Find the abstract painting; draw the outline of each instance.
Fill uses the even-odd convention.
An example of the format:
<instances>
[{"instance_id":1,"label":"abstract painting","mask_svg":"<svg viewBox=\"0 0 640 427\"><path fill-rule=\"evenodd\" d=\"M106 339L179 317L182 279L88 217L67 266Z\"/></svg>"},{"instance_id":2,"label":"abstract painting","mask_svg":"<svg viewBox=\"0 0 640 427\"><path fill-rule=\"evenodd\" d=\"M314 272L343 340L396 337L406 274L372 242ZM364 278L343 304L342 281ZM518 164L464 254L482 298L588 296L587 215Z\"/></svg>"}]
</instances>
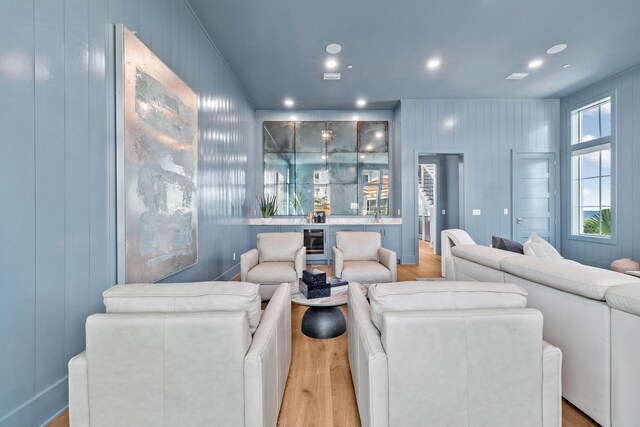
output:
<instances>
[{"instance_id":1,"label":"abstract painting","mask_svg":"<svg viewBox=\"0 0 640 427\"><path fill-rule=\"evenodd\" d=\"M187 268L197 263L197 216L198 96L184 82L130 31L118 24L116 62L120 68L116 81L116 100L118 191L118 283L154 282Z\"/></svg>"}]
</instances>

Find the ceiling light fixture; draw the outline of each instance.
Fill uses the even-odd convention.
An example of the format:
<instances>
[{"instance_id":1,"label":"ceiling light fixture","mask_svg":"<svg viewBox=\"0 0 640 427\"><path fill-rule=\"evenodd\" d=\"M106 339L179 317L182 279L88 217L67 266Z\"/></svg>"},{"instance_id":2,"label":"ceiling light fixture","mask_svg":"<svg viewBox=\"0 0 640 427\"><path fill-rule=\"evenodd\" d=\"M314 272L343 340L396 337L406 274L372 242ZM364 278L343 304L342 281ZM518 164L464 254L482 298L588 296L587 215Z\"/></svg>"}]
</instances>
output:
<instances>
[{"instance_id":1,"label":"ceiling light fixture","mask_svg":"<svg viewBox=\"0 0 640 427\"><path fill-rule=\"evenodd\" d=\"M325 62L325 66L329 69L333 69L337 67L338 65L338 64L337 60L333 59L329 59Z\"/></svg>"},{"instance_id":2,"label":"ceiling light fixture","mask_svg":"<svg viewBox=\"0 0 640 427\"><path fill-rule=\"evenodd\" d=\"M365 155L360 155L360 159L365 159Z\"/></svg>"},{"instance_id":3,"label":"ceiling light fixture","mask_svg":"<svg viewBox=\"0 0 640 427\"><path fill-rule=\"evenodd\" d=\"M568 68L572 65L568 64L566 64L561 67L565 68Z\"/></svg>"},{"instance_id":4,"label":"ceiling light fixture","mask_svg":"<svg viewBox=\"0 0 640 427\"><path fill-rule=\"evenodd\" d=\"M347 65L348 70L349 69L352 69L353 67L353 65Z\"/></svg>"},{"instance_id":5,"label":"ceiling light fixture","mask_svg":"<svg viewBox=\"0 0 640 427\"><path fill-rule=\"evenodd\" d=\"M441 64L441 60L438 58L431 58L427 63L427 68L431 70L433 70L439 68Z\"/></svg>"},{"instance_id":6,"label":"ceiling light fixture","mask_svg":"<svg viewBox=\"0 0 640 427\"><path fill-rule=\"evenodd\" d=\"M567 48L567 44L561 43L563 44L558 44L551 47L545 52L550 55L551 55L559 53L563 51Z\"/></svg>"},{"instance_id":7,"label":"ceiling light fixture","mask_svg":"<svg viewBox=\"0 0 640 427\"><path fill-rule=\"evenodd\" d=\"M375 138L380 139L383 137L383 132L381 131L376 131L374 134Z\"/></svg>"},{"instance_id":8,"label":"ceiling light fixture","mask_svg":"<svg viewBox=\"0 0 640 427\"><path fill-rule=\"evenodd\" d=\"M530 74L528 73L513 73L505 78L508 80L520 80L528 76Z\"/></svg>"},{"instance_id":9,"label":"ceiling light fixture","mask_svg":"<svg viewBox=\"0 0 640 427\"><path fill-rule=\"evenodd\" d=\"M358 115L354 115L352 118L352 120L356 121L360 118L359 117Z\"/></svg>"},{"instance_id":10,"label":"ceiling light fixture","mask_svg":"<svg viewBox=\"0 0 640 427\"><path fill-rule=\"evenodd\" d=\"M359 99L356 101L356 105L359 107L365 107L367 105L367 101L364 99Z\"/></svg>"},{"instance_id":11,"label":"ceiling light fixture","mask_svg":"<svg viewBox=\"0 0 640 427\"><path fill-rule=\"evenodd\" d=\"M297 116L295 115L291 115L290 118L290 120L294 120L293 121L297 120Z\"/></svg>"},{"instance_id":12,"label":"ceiling light fixture","mask_svg":"<svg viewBox=\"0 0 640 427\"><path fill-rule=\"evenodd\" d=\"M284 104L285 106L290 108L294 106L295 103L293 99L289 98L287 98L284 100Z\"/></svg>"},{"instance_id":13,"label":"ceiling light fixture","mask_svg":"<svg viewBox=\"0 0 640 427\"><path fill-rule=\"evenodd\" d=\"M365 150L371 151L373 149L373 145L371 144L367 144L365 148L367 149Z\"/></svg>"},{"instance_id":14,"label":"ceiling light fixture","mask_svg":"<svg viewBox=\"0 0 640 427\"><path fill-rule=\"evenodd\" d=\"M528 66L531 69L535 69L540 67L543 63L544 62L540 59L535 59L531 61Z\"/></svg>"},{"instance_id":15,"label":"ceiling light fixture","mask_svg":"<svg viewBox=\"0 0 640 427\"><path fill-rule=\"evenodd\" d=\"M336 43L331 43L326 46L326 52L330 54L337 54L342 51L342 47L340 44Z\"/></svg>"}]
</instances>

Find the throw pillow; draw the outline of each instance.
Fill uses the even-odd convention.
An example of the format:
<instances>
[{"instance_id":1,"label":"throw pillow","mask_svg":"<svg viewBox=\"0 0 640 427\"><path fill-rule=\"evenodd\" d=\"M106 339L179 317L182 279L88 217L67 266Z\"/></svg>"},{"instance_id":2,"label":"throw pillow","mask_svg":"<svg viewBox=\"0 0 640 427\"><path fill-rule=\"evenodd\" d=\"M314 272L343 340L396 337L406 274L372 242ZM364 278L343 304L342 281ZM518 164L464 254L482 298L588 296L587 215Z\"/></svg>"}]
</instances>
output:
<instances>
[{"instance_id":1,"label":"throw pillow","mask_svg":"<svg viewBox=\"0 0 640 427\"><path fill-rule=\"evenodd\" d=\"M508 251L521 254L524 254L524 249L522 244L518 242L508 239L496 236L492 236L492 247L494 248Z\"/></svg>"},{"instance_id":2,"label":"throw pillow","mask_svg":"<svg viewBox=\"0 0 640 427\"><path fill-rule=\"evenodd\" d=\"M561 259L563 258L557 250L548 242L533 232L523 246L523 251L525 255L534 256L539 258L556 259Z\"/></svg>"}]
</instances>

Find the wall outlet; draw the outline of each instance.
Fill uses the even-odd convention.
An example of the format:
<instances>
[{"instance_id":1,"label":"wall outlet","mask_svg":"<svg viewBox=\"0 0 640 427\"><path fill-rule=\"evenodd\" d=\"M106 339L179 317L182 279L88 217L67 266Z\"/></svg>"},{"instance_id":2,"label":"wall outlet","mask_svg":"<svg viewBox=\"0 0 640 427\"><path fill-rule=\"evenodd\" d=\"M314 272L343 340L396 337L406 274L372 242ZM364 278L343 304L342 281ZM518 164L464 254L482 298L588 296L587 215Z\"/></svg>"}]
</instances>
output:
<instances>
[{"instance_id":1,"label":"wall outlet","mask_svg":"<svg viewBox=\"0 0 640 427\"><path fill-rule=\"evenodd\" d=\"M504 215L508 215L509 214L509 210L506 208L505 207L503 211Z\"/></svg>"},{"instance_id":2,"label":"wall outlet","mask_svg":"<svg viewBox=\"0 0 640 427\"><path fill-rule=\"evenodd\" d=\"M236 258L236 254L234 251L233 255L233 259L235 262Z\"/></svg>"},{"instance_id":3,"label":"wall outlet","mask_svg":"<svg viewBox=\"0 0 640 427\"><path fill-rule=\"evenodd\" d=\"M481 215L481 210L479 209L473 209L472 211L472 215L475 216L477 216Z\"/></svg>"},{"instance_id":4,"label":"wall outlet","mask_svg":"<svg viewBox=\"0 0 640 427\"><path fill-rule=\"evenodd\" d=\"M446 210L444 209L442 209L442 215L446 215Z\"/></svg>"}]
</instances>

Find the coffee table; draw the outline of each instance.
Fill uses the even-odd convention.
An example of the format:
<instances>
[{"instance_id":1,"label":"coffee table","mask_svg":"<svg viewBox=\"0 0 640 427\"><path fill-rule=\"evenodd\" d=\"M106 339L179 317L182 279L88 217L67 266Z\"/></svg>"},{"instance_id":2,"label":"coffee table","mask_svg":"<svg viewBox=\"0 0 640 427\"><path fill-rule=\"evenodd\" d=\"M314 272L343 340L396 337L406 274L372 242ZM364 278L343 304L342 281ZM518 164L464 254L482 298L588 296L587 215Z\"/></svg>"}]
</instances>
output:
<instances>
[{"instance_id":1,"label":"coffee table","mask_svg":"<svg viewBox=\"0 0 640 427\"><path fill-rule=\"evenodd\" d=\"M291 289L291 302L309 307L303 316L301 329L304 334L312 338L322 339L333 338L340 336L346 331L346 324L344 316L338 306L347 304L347 293L348 285L333 287L331 289L331 294L329 297L308 299L299 291L298 281L289 283ZM366 293L366 287L363 287Z\"/></svg>"}]
</instances>

